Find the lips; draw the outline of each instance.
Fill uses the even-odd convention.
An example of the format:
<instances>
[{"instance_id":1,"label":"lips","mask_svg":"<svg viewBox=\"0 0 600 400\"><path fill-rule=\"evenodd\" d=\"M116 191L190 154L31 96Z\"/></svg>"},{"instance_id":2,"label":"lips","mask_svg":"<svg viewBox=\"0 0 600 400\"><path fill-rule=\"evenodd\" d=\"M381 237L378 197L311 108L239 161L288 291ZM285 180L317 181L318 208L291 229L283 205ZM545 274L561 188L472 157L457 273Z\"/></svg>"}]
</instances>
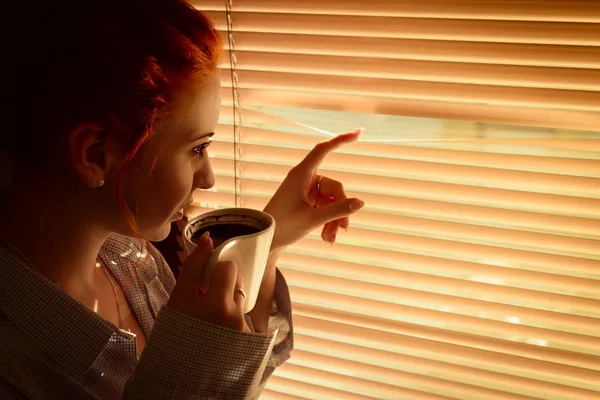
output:
<instances>
[{"instance_id":1,"label":"lips","mask_svg":"<svg viewBox=\"0 0 600 400\"><path fill-rule=\"evenodd\" d=\"M176 221L184 217L184 210L193 203L193 199L191 198L190 198L183 203L182 207L177 210L173 215Z\"/></svg>"}]
</instances>

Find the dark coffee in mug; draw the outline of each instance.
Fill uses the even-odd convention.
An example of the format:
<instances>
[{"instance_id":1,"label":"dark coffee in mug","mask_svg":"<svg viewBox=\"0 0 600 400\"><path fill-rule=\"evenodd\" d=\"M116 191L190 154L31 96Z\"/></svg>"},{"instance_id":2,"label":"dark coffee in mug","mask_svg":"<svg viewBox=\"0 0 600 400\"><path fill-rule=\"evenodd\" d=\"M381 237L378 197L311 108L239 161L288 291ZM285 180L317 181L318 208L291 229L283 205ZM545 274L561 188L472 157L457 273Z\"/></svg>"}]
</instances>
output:
<instances>
[{"instance_id":1,"label":"dark coffee in mug","mask_svg":"<svg viewBox=\"0 0 600 400\"><path fill-rule=\"evenodd\" d=\"M261 231L255 226L247 224L222 222L222 223L213 224L202 227L192 235L192 242L196 244L202 235L207 231L208 231L213 242L213 248L216 248L226 241L232 238L237 237L254 234Z\"/></svg>"}]
</instances>

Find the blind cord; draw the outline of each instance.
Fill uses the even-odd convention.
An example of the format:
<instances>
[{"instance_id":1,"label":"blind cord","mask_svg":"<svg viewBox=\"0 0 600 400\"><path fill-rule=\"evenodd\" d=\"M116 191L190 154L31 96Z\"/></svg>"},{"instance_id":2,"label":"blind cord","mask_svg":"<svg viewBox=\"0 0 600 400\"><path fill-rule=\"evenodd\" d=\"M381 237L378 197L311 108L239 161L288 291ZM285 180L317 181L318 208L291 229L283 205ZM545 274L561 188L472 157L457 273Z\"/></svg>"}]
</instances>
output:
<instances>
[{"instance_id":1,"label":"blind cord","mask_svg":"<svg viewBox=\"0 0 600 400\"><path fill-rule=\"evenodd\" d=\"M238 75L236 71L237 59L235 49L235 40L233 34L233 21L232 12L233 0L225 0L229 51L229 61L232 87L231 85L233 105L234 160L235 206L242 207L241 187L242 181L242 164L241 160L242 152L241 146L242 134L242 119L240 103L240 98L238 90Z\"/></svg>"}]
</instances>

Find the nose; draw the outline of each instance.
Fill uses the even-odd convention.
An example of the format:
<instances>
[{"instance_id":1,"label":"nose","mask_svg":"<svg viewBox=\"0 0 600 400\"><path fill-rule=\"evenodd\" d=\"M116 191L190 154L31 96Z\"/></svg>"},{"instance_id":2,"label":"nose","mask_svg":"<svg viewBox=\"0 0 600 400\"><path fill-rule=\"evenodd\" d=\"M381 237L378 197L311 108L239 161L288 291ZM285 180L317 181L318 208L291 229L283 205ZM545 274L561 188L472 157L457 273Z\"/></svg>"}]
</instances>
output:
<instances>
[{"instance_id":1,"label":"nose","mask_svg":"<svg viewBox=\"0 0 600 400\"><path fill-rule=\"evenodd\" d=\"M205 190L210 189L215 186L215 176L213 171L211 167L208 167L205 171L200 171L196 174L194 188L201 189Z\"/></svg>"}]
</instances>

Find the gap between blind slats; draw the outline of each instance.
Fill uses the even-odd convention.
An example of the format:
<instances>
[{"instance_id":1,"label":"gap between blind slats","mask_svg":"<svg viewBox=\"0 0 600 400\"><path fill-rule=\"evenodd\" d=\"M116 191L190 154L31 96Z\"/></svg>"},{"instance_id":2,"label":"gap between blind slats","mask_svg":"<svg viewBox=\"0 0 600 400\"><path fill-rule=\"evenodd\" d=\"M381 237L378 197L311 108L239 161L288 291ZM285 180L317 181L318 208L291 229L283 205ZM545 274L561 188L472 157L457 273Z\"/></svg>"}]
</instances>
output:
<instances>
[{"instance_id":1,"label":"gap between blind slats","mask_svg":"<svg viewBox=\"0 0 600 400\"><path fill-rule=\"evenodd\" d=\"M293 271L292 275L298 273L307 284L311 281L323 282L330 277L336 279L341 288L348 281L350 286L354 285L357 281L366 283L363 292L371 290L376 293L378 285L382 285L381 297L393 292L394 288L398 288L397 296L402 295L404 289L408 289L406 294L400 297L407 299L411 297L412 291L418 291L418 295L426 296L426 292L474 300L482 299L496 303L517 306L523 306L530 309L563 313L600 319L600 301L588 298L550 293L544 290L535 290L520 288L514 288L499 284L484 283L455 278L443 277L437 277L422 273L401 271L395 269L364 265L348 261L326 260L327 269L323 269L324 259L315 257L286 253L280 256L279 261L280 268Z\"/></svg>"},{"instance_id":2,"label":"gap between blind slats","mask_svg":"<svg viewBox=\"0 0 600 400\"><path fill-rule=\"evenodd\" d=\"M261 71L294 73L305 79L312 79L312 75L322 75L348 77L377 78L452 83L555 89L595 91L600 90L600 71L595 69L517 66L447 62L382 59L375 59L371 57L357 57L321 55L303 55L284 53L254 52L236 50L237 70Z\"/></svg>"},{"instance_id":3,"label":"gap between blind slats","mask_svg":"<svg viewBox=\"0 0 600 400\"><path fill-rule=\"evenodd\" d=\"M594 158L561 157L541 155L536 156L517 154L496 153L492 151L476 151L421 147L408 145L404 144L364 142L358 142L344 148L344 154L352 154L365 158L388 159L392 157L405 160L440 162L465 166L482 166L514 170L545 173L552 173L576 176L600 178L600 154ZM280 148L302 149L307 152L317 143L325 139L324 136L291 133L284 131L256 128L249 126L245 126L243 132L243 145L264 146L265 149ZM231 150L233 138L229 135L230 125L220 124L217 130L219 134L210 152L225 154ZM596 150L600 153L600 139L589 140L586 150L593 151L596 145ZM556 139L548 138L536 140L541 144L548 141L562 142L561 138ZM221 129L225 130L227 134L221 134ZM485 139L479 142L487 143ZM512 140L519 142L518 138ZM252 124L252 120L246 122Z\"/></svg>"},{"instance_id":4,"label":"gap between blind slats","mask_svg":"<svg viewBox=\"0 0 600 400\"><path fill-rule=\"evenodd\" d=\"M288 14L245 12L233 12L234 31L344 36L414 39L444 40L478 42L517 43L566 45L600 46L600 25L591 23L567 23L449 19L389 17L340 16L298 14ZM225 12L207 11L205 13L219 30L227 30Z\"/></svg>"},{"instance_id":5,"label":"gap between blind slats","mask_svg":"<svg viewBox=\"0 0 600 400\"><path fill-rule=\"evenodd\" d=\"M552 213L558 215L600 219L600 200L598 199L549 194L457 184L444 183L412 179L408 179L342 172L322 167L321 172L331 178L343 182L348 191L367 192L377 195L381 194L385 195L448 202L453 202L466 205L473 205L543 213ZM274 164L251 162L244 162L243 167L244 178L277 182L281 182L289 171L289 167ZM231 166L232 160L213 159L212 163L215 170L224 175L232 174Z\"/></svg>"},{"instance_id":6,"label":"gap between blind slats","mask_svg":"<svg viewBox=\"0 0 600 400\"><path fill-rule=\"evenodd\" d=\"M396 368L411 364L410 359L415 358L456 365L456 368L448 368L447 374L454 372L461 374L465 380L472 379L476 369L480 371L480 378L486 375L499 384L507 384L498 380L521 377L523 383L529 380L536 380L539 389L545 388L553 382L564 382L558 386L572 385L574 391L578 388L585 390L600 389L600 372L582 368L558 364L524 357L477 349L459 345L422 339L326 321L296 315L294 323L298 338L298 350L302 349L302 343L312 339L320 344L313 346L325 353L330 352L341 358L351 356L353 350L360 352L364 358L372 357L378 359L379 365L393 364ZM402 356L408 357L402 361ZM337 343L338 348L334 349Z\"/></svg>"},{"instance_id":7,"label":"gap between blind slats","mask_svg":"<svg viewBox=\"0 0 600 400\"><path fill-rule=\"evenodd\" d=\"M547 67L584 68L600 69L600 50L593 46L561 46L538 44L498 43L475 43L471 42L409 39L395 39L360 37L345 37L318 35L280 34L253 32L235 32L236 50L296 54L363 57L387 59L433 61L464 63L474 63ZM223 37L225 48L229 48L226 32L220 31Z\"/></svg>"},{"instance_id":8,"label":"gap between blind slats","mask_svg":"<svg viewBox=\"0 0 600 400\"><path fill-rule=\"evenodd\" d=\"M584 160L593 162L600 160L600 136L596 138L588 132L578 131L565 131L555 136L537 136L529 137L517 131L513 136L477 138L474 133L461 132L461 126L448 125L436 132L435 137L440 139L449 138L458 140L445 142L441 149L435 142L376 143L359 141L348 148L358 152L386 155L390 154L412 156L426 154L430 156L444 154L444 158L455 159L457 154L470 155L468 163L477 163L472 159L509 156L511 164L538 165L543 160ZM326 135L316 133L300 134L285 130L304 128L293 121L263 112L246 109L240 110L244 121L244 143L265 142L271 144L280 142L288 147L300 146L307 149L311 148L319 141L326 139ZM222 106L220 122L217 127L216 141L233 143L232 106ZM529 148L550 150L552 155L527 154ZM543 163L547 171L553 171L555 162ZM575 161L575 166L569 169L577 171L579 161ZM269 126L269 129L254 126Z\"/></svg>"},{"instance_id":9,"label":"gap between blind slats","mask_svg":"<svg viewBox=\"0 0 600 400\"><path fill-rule=\"evenodd\" d=\"M591 239L600 238L598 231L600 220L512 210L497 208L457 204L453 203L373 194L366 192L346 191L348 197L360 198L368 204L370 210L374 212L431 219L492 227L505 228ZM274 194L280 183L245 178L243 184L244 194L252 196L267 197ZM218 176L216 190L222 192L232 192L236 189L233 178L229 176ZM202 195L198 194L198 201L202 200Z\"/></svg>"},{"instance_id":10,"label":"gap between blind slats","mask_svg":"<svg viewBox=\"0 0 600 400\"><path fill-rule=\"evenodd\" d=\"M533 344L510 341L510 340L481 336L469 333L454 332L440 328L423 326L357 314L301 304L297 304L294 308L294 314L312 319L329 321L335 323L356 326L369 329L457 345L529 358L600 371L600 361L593 355L564 350Z\"/></svg>"},{"instance_id":11,"label":"gap between blind slats","mask_svg":"<svg viewBox=\"0 0 600 400\"><path fill-rule=\"evenodd\" d=\"M382 177L420 180L518 190L540 193L566 195L591 198L600 200L600 161L592 160L572 163L589 165L588 173L594 177L569 175L569 159L560 161L555 168L563 170L559 173L537 172L513 169L511 164L500 165L492 167L479 165L464 165L459 162L448 163L442 158L430 161L424 161L407 158L394 158L386 156L373 156L336 152L329 155L322 165L324 170L334 170ZM306 154L306 150L268 145L267 146L242 143L244 162L270 163L292 167L302 160ZM227 152L232 145L215 143L212 152Z\"/></svg>"},{"instance_id":12,"label":"gap between blind slats","mask_svg":"<svg viewBox=\"0 0 600 400\"><path fill-rule=\"evenodd\" d=\"M546 89L470 84L417 81L393 79L336 76L317 74L303 74L280 72L250 71L238 69L237 74L239 78L238 88L245 89L304 91L316 96L322 93L349 96L363 96L405 100L420 100L452 102L459 102L465 104L478 104L482 103L490 105L529 108L543 108L551 110L600 112L600 96L598 92L575 90ZM231 87L231 76L226 70L220 70L220 78L224 87Z\"/></svg>"},{"instance_id":13,"label":"gap between blind slats","mask_svg":"<svg viewBox=\"0 0 600 400\"><path fill-rule=\"evenodd\" d=\"M317 95L308 91L296 90L282 90L246 89L242 87L237 90L245 104L285 107L291 107L337 111L391 115L454 120L473 121L501 124L530 126L534 127L596 131L600 131L600 114L596 112L539 109L510 106L499 106L482 104L427 100L391 98L328 93L322 92ZM222 91L224 98L231 97L231 88L224 87Z\"/></svg>"},{"instance_id":14,"label":"gap between blind slats","mask_svg":"<svg viewBox=\"0 0 600 400\"><path fill-rule=\"evenodd\" d=\"M370 0L366 9L364 1L359 0L329 1L325 2L321 0L304 0L300 2L283 2L279 0L236 0L231 9L235 12L251 12L274 13L371 16L392 17L433 18L532 21L565 22L600 22L600 5L591 3L587 1L569 1L568 5L563 1L490 1L461 1L454 0L450 3L443 0L431 0L425 3L405 0L385 1ZM225 11L224 1L215 0L193 0L189 2L200 10Z\"/></svg>"},{"instance_id":15,"label":"gap between blind slats","mask_svg":"<svg viewBox=\"0 0 600 400\"><path fill-rule=\"evenodd\" d=\"M398 358L392 361L382 353L377 363L362 361L369 358L363 357L358 361L356 356L362 355L366 356L365 351L357 346L339 346L329 340L322 344L333 346L320 352L300 341L298 345L297 355L289 363L288 367L283 366L280 376L294 376L298 379L306 379L313 375L318 375L323 372L331 374L358 375L361 382L382 382L388 384L423 390L438 395L448 395L461 400L471 399L502 400L532 400L536 399L593 400L594 393L585 389L571 388L566 386L512 376L444 363L429 362L412 357L393 355ZM396 365L407 361L414 363L417 370L421 369L420 373L413 373L408 365ZM286 373L289 369L296 370L298 367L307 372L303 375ZM332 354L332 348L338 351L346 351L351 354ZM322 384L327 386L327 380L323 380ZM422 365L429 367L423 371ZM378 358L373 354L370 359ZM309 337L306 342L312 342Z\"/></svg>"}]
</instances>

